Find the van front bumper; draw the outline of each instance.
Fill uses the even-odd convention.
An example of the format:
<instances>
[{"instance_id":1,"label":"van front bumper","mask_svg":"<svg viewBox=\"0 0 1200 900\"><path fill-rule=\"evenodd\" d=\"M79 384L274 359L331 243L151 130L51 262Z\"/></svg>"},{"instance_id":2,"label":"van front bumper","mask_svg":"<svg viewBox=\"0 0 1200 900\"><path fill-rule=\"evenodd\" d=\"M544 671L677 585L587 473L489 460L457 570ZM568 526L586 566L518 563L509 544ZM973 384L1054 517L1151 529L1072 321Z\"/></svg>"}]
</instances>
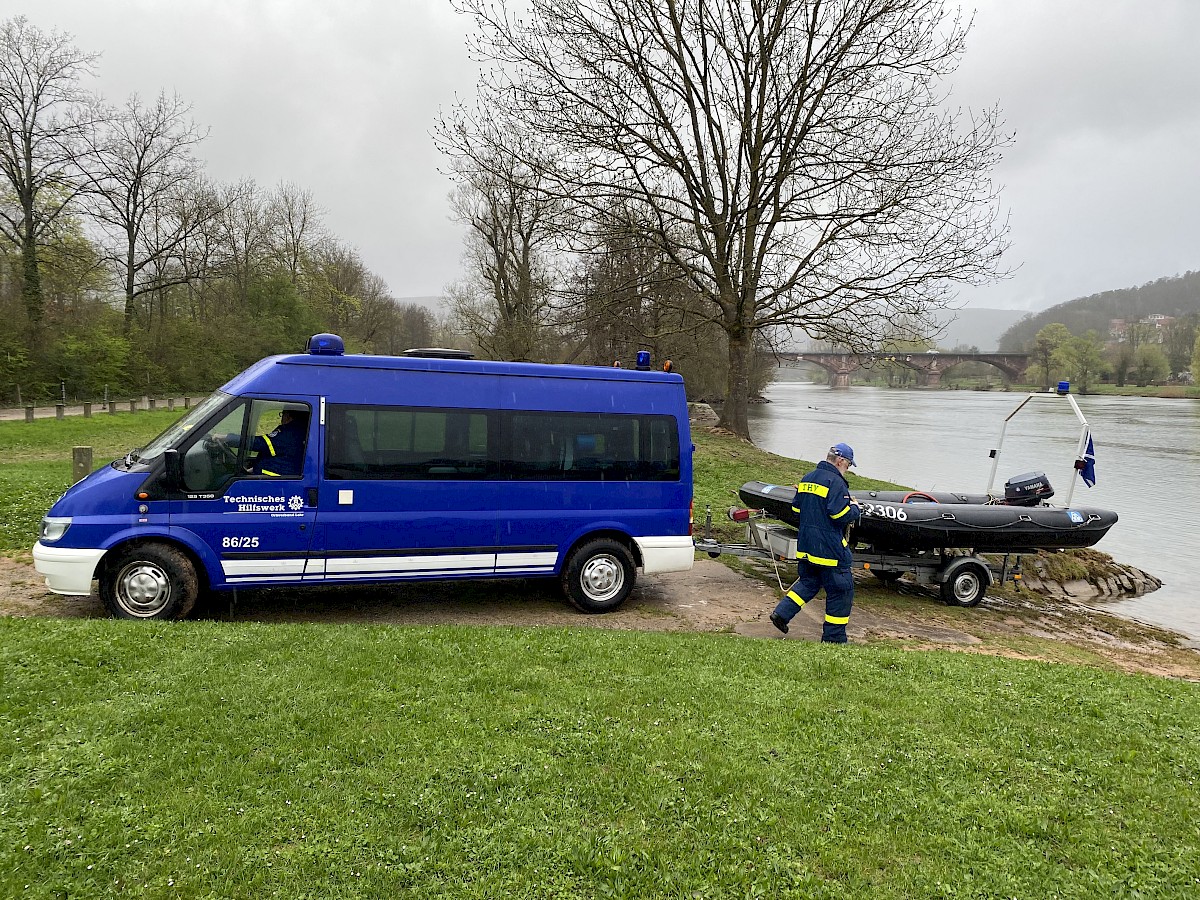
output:
<instances>
[{"instance_id":1,"label":"van front bumper","mask_svg":"<svg viewBox=\"0 0 1200 900\"><path fill-rule=\"evenodd\" d=\"M97 566L106 551L93 549L61 548L46 545L39 541L32 549L36 572L44 576L47 588L53 592L66 595L85 596L91 594L91 585Z\"/></svg>"}]
</instances>

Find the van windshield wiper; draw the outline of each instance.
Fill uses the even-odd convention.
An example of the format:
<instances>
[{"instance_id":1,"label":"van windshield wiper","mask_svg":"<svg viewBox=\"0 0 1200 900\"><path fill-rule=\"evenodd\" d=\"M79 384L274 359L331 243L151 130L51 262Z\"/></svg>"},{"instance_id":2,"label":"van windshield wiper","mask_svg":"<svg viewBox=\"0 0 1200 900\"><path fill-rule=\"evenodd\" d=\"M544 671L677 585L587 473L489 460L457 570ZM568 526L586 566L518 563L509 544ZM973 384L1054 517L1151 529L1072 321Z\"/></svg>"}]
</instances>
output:
<instances>
[{"instance_id":1,"label":"van windshield wiper","mask_svg":"<svg viewBox=\"0 0 1200 900\"><path fill-rule=\"evenodd\" d=\"M124 463L126 468L129 468L140 459L140 448L135 448L127 453L124 458Z\"/></svg>"}]
</instances>

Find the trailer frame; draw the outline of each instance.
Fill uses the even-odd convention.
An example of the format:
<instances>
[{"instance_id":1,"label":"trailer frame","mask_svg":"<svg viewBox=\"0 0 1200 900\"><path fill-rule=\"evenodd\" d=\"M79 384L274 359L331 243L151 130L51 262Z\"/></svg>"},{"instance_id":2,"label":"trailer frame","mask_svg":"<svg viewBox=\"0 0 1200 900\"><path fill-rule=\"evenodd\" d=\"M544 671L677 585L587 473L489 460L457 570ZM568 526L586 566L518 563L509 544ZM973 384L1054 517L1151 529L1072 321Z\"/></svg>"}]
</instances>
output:
<instances>
[{"instance_id":1,"label":"trailer frame","mask_svg":"<svg viewBox=\"0 0 1200 900\"><path fill-rule=\"evenodd\" d=\"M918 584L938 587L941 599L948 605L970 608L980 605L990 586L1021 580L1021 554L1006 553L998 564L971 550L948 549L906 552L897 551L879 552L866 544L852 547L853 568L869 572L884 583L890 583L909 573ZM694 539L695 549L714 558L724 555L769 560L774 564L779 587L784 590L777 563L794 561L796 550L796 531L788 525L770 518L760 511L750 516L746 523L746 540L742 543L721 542L712 537L711 507L706 512L705 535Z\"/></svg>"}]
</instances>

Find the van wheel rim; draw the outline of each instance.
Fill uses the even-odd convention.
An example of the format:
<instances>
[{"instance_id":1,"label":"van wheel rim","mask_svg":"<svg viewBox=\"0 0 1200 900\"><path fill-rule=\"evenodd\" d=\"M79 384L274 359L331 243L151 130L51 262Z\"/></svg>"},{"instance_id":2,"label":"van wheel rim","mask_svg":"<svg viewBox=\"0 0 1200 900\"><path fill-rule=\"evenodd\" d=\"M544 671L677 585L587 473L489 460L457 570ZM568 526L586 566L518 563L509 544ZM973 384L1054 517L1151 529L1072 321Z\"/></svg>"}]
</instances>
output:
<instances>
[{"instance_id":1,"label":"van wheel rim","mask_svg":"<svg viewBox=\"0 0 1200 900\"><path fill-rule=\"evenodd\" d=\"M117 580L116 589L117 600L122 608L131 615L139 617L152 617L163 609L171 598L171 585L167 573L160 567L152 563L141 561L127 566L120 574Z\"/></svg>"},{"instance_id":2,"label":"van wheel rim","mask_svg":"<svg viewBox=\"0 0 1200 900\"><path fill-rule=\"evenodd\" d=\"M608 600L620 593L625 579L624 569L617 557L607 554L602 554L589 559L582 569L580 579L583 590L592 601L601 602Z\"/></svg>"}]
</instances>

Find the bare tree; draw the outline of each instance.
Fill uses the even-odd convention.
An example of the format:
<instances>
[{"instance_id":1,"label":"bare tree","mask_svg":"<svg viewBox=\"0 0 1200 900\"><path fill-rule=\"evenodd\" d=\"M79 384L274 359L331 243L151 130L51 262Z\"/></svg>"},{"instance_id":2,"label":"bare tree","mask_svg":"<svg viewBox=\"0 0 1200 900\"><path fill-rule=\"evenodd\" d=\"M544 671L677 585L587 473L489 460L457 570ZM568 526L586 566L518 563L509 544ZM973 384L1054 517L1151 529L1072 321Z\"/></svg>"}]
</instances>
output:
<instances>
[{"instance_id":1,"label":"bare tree","mask_svg":"<svg viewBox=\"0 0 1200 900\"><path fill-rule=\"evenodd\" d=\"M325 237L321 222L322 211L315 201L312 192L292 183L281 183L276 189L271 198L275 228L272 251L278 262L287 273L293 285L299 284L304 255L312 251Z\"/></svg>"},{"instance_id":2,"label":"bare tree","mask_svg":"<svg viewBox=\"0 0 1200 900\"><path fill-rule=\"evenodd\" d=\"M0 231L21 250L24 304L30 327L36 332L44 313L38 250L77 194L80 184L75 166L81 149L80 139L95 118L96 108L92 99L80 86L81 77L92 74L97 55L84 53L74 46L70 36L57 31L46 34L20 16L0 23L0 170L12 191L15 204L0 204Z\"/></svg>"},{"instance_id":3,"label":"bare tree","mask_svg":"<svg viewBox=\"0 0 1200 900\"><path fill-rule=\"evenodd\" d=\"M185 313L194 321L208 318L208 294L206 282L211 276L224 274L228 270L227 253L221 240L224 229L222 219L227 206L236 195L236 191L223 189L200 176L186 192L186 201L178 205L176 214L181 221L180 231L183 237L179 245L176 261L184 274L183 282L186 301Z\"/></svg>"},{"instance_id":4,"label":"bare tree","mask_svg":"<svg viewBox=\"0 0 1200 900\"><path fill-rule=\"evenodd\" d=\"M130 332L139 296L186 282L189 272L182 266L168 266L192 233L203 224L188 196L197 182L200 166L190 151L205 137L188 115L190 109L179 97L160 94L153 104L146 106L133 94L122 111L106 116L104 125L92 133L84 170L91 187L88 206L92 215L116 241L110 256L124 292L124 330Z\"/></svg>"},{"instance_id":5,"label":"bare tree","mask_svg":"<svg viewBox=\"0 0 1200 900\"><path fill-rule=\"evenodd\" d=\"M435 136L441 150L452 158L451 176L459 183L452 195L452 207L458 219L468 226L465 257L469 276L449 290L455 313L484 353L494 358L521 360L549 359L551 342L544 338L554 319L552 255L563 238L561 218L564 204L548 194L534 145L524 145L521 134L496 120L476 119L460 111L441 122Z\"/></svg>"},{"instance_id":6,"label":"bare tree","mask_svg":"<svg viewBox=\"0 0 1200 900\"><path fill-rule=\"evenodd\" d=\"M747 404L756 334L785 326L855 347L869 346L888 322L925 320L948 301L951 286L993 277L1006 239L989 174L1005 141L994 109L973 120L943 109L942 78L956 67L968 29L938 0L528 0L455 0L477 25L475 53L494 67L480 80L478 110L505 110L536 151L555 196L579 205L582 217L601 222L615 210L636 210L659 249L677 266L728 338L728 380L722 422L735 433L748 436Z\"/></svg>"},{"instance_id":7,"label":"bare tree","mask_svg":"<svg viewBox=\"0 0 1200 900\"><path fill-rule=\"evenodd\" d=\"M247 179L223 188L218 221L220 242L225 252L226 271L234 280L236 302L244 306L248 302L250 286L262 273L268 264L268 252L275 229L275 209L264 195L262 189L252 180Z\"/></svg>"}]
</instances>

